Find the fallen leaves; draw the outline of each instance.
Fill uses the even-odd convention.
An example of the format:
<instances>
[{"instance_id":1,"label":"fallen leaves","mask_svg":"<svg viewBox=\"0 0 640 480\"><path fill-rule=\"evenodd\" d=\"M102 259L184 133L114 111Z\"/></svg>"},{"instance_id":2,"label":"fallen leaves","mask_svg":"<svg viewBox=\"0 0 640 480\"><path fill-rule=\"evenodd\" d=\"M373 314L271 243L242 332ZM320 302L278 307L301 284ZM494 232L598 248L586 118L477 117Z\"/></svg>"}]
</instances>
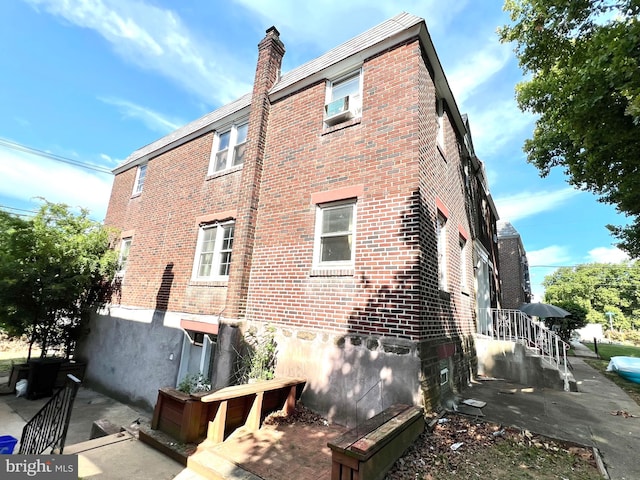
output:
<instances>
[{"instance_id":1,"label":"fallen leaves","mask_svg":"<svg viewBox=\"0 0 640 480\"><path fill-rule=\"evenodd\" d=\"M637 416L632 414L631 414L624 410L617 410L615 411L611 411L610 414L616 416L621 416L625 418L634 418Z\"/></svg>"}]
</instances>

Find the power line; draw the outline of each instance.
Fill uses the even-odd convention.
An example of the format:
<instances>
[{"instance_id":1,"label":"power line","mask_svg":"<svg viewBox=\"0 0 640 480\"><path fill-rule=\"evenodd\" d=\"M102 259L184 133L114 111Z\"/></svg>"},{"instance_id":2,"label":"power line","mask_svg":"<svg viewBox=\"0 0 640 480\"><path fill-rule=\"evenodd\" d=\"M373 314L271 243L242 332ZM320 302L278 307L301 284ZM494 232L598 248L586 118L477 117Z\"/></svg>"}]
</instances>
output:
<instances>
[{"instance_id":1,"label":"power line","mask_svg":"<svg viewBox=\"0 0 640 480\"><path fill-rule=\"evenodd\" d=\"M106 173L111 174L111 170L101 166L72 159L55 154L44 151L5 139L0 137L0 146L2 146L19 151L25 152L52 160L91 170L97 171L101 173Z\"/></svg>"},{"instance_id":2,"label":"power line","mask_svg":"<svg viewBox=\"0 0 640 480\"><path fill-rule=\"evenodd\" d=\"M35 214L38 211L32 210L19 208L6 205L0 205L0 208L5 209L13 210L21 212L26 212Z\"/></svg>"},{"instance_id":3,"label":"power line","mask_svg":"<svg viewBox=\"0 0 640 480\"><path fill-rule=\"evenodd\" d=\"M601 268L628 267L625 263L616 263L594 262L589 263L578 264L568 265L529 265L529 269L534 268L578 268L576 267L592 268L596 267ZM635 260L628 260L624 262L635 262Z\"/></svg>"}]
</instances>

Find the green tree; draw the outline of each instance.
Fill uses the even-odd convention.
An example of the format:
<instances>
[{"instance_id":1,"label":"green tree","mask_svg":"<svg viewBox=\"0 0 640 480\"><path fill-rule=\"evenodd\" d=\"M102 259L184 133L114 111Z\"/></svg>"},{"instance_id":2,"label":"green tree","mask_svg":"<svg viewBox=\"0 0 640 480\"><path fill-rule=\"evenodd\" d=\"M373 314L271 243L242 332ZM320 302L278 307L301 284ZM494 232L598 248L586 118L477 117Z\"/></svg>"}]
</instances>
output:
<instances>
[{"instance_id":1,"label":"green tree","mask_svg":"<svg viewBox=\"0 0 640 480\"><path fill-rule=\"evenodd\" d=\"M601 263L585 264L574 267L563 267L544 278L543 285L545 289L544 301L562 306L562 302L570 302L578 305L586 310L586 318L589 323L600 323L607 329L610 324L605 312L614 312L614 328L618 330L635 330L640 329L640 263L636 261L619 264L605 264ZM571 312L571 308L562 307Z\"/></svg>"},{"instance_id":2,"label":"green tree","mask_svg":"<svg viewBox=\"0 0 640 480\"><path fill-rule=\"evenodd\" d=\"M571 313L569 316L562 318L545 318L545 325L550 328L557 326L558 328L558 333L563 340L568 343L569 342L572 331L583 327L587 324L587 309L575 302L571 301L556 301L553 304Z\"/></svg>"},{"instance_id":3,"label":"green tree","mask_svg":"<svg viewBox=\"0 0 640 480\"><path fill-rule=\"evenodd\" d=\"M516 86L516 98L521 109L539 115L532 138L526 141L524 147L529 162L538 168L543 177L554 167L561 166L575 187L598 194L601 201L615 205L619 211L628 215L632 221L626 226L607 226L620 241L619 246L635 258L640 257L640 171L637 158L640 147L640 4L637 0L505 0L504 9L509 12L512 22L498 31L503 42L514 42L516 55L528 79Z\"/></svg>"},{"instance_id":4,"label":"green tree","mask_svg":"<svg viewBox=\"0 0 640 480\"><path fill-rule=\"evenodd\" d=\"M110 233L102 225L90 219L86 209L74 214L68 206L44 201L38 213L31 219L21 219L0 211L0 325L12 334L28 334L31 348L35 343L40 345L44 357L50 349L64 348L65 358L70 356L92 313L106 302L110 294L110 287L117 265L117 255L110 247Z\"/></svg>"}]
</instances>

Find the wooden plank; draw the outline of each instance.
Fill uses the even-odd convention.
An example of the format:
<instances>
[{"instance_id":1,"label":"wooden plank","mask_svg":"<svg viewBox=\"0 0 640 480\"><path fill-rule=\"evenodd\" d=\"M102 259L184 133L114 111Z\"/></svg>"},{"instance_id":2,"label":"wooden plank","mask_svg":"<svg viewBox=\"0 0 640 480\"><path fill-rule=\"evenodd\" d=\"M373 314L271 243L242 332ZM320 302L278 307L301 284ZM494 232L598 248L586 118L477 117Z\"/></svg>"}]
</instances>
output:
<instances>
[{"instance_id":1,"label":"wooden plank","mask_svg":"<svg viewBox=\"0 0 640 480\"><path fill-rule=\"evenodd\" d=\"M283 409L285 416L288 416L292 414L295 408L297 388L296 385L292 385L289 390L289 392L286 398Z\"/></svg>"},{"instance_id":2,"label":"wooden plank","mask_svg":"<svg viewBox=\"0 0 640 480\"><path fill-rule=\"evenodd\" d=\"M306 380L302 378L286 377L281 377L275 379L240 385L225 387L202 397L201 401L206 403L223 400L231 398L249 395L275 390L306 383Z\"/></svg>"},{"instance_id":3,"label":"wooden plank","mask_svg":"<svg viewBox=\"0 0 640 480\"><path fill-rule=\"evenodd\" d=\"M224 437L227 413L227 401L222 401L219 405L215 414L214 420L209 423L207 435L207 439L215 443L220 443L224 441Z\"/></svg>"},{"instance_id":4,"label":"wooden plank","mask_svg":"<svg viewBox=\"0 0 640 480\"><path fill-rule=\"evenodd\" d=\"M417 418L422 416L422 411L417 407L412 407L392 418L375 430L369 433L354 443L350 448L353 451L366 456L370 456L392 440L396 436L401 433L404 429L405 424L410 424Z\"/></svg>"},{"instance_id":5,"label":"wooden plank","mask_svg":"<svg viewBox=\"0 0 640 480\"><path fill-rule=\"evenodd\" d=\"M342 435L331 442L327 445L333 450L337 450L346 451L356 442L388 421L411 407L410 405L400 404L395 404L364 422L363 424L346 432Z\"/></svg>"},{"instance_id":6,"label":"wooden plank","mask_svg":"<svg viewBox=\"0 0 640 480\"><path fill-rule=\"evenodd\" d=\"M246 420L245 425L249 431L257 431L260 427L262 411L262 406L263 402L264 392L260 392L256 394L253 400Z\"/></svg>"}]
</instances>

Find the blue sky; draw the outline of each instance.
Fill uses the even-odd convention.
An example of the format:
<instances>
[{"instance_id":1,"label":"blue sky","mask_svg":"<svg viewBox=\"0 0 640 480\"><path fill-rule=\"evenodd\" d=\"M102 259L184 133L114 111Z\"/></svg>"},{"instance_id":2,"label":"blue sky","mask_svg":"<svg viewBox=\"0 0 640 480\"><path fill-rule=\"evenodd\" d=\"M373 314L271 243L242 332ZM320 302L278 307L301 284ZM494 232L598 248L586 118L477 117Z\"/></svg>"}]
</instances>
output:
<instances>
[{"instance_id":1,"label":"blue sky","mask_svg":"<svg viewBox=\"0 0 640 480\"><path fill-rule=\"evenodd\" d=\"M500 0L442 2L438 0L372 2L368 0L303 2L290 0L188 0L4 0L0 9L0 112L0 206L29 210L36 208L35 196L90 209L95 219L104 219L112 181L111 175L55 161L7 146L7 141L111 170L136 149L250 91L257 57L257 45L270 25L276 25L286 48L283 73L404 10L424 18L461 111L469 116L476 153L485 163L491 191L502 219L509 220L520 233L529 258L535 298L540 301L542 279L557 266L599 261L616 262L624 259L604 225L626 222L612 207L599 203L592 194L577 191L568 185L561 170L542 180L534 167L526 163L521 144L532 133L535 117L518 111L514 98L514 85L523 79L511 46L500 44L495 29L508 21Z\"/></svg>"}]
</instances>

